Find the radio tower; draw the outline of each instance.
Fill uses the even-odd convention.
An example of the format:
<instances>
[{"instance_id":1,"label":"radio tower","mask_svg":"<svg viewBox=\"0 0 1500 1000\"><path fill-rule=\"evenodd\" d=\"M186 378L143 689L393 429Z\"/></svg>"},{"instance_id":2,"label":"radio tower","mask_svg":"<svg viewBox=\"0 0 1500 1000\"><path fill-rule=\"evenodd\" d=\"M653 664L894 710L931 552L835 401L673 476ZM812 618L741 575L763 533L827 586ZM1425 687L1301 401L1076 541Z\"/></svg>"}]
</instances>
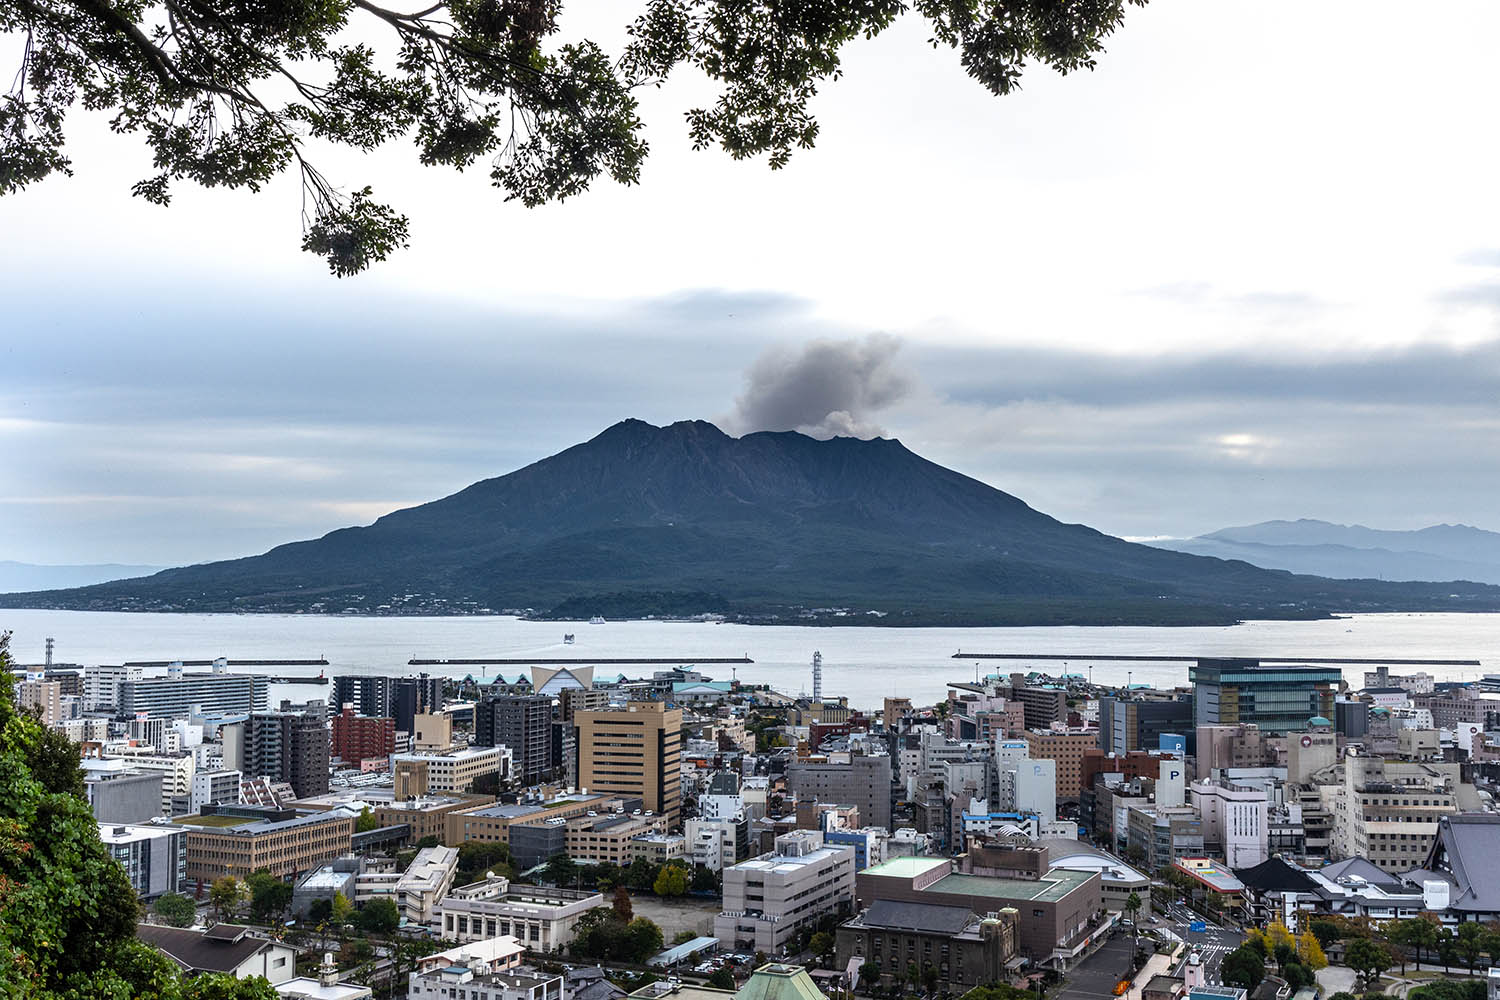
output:
<instances>
[{"instance_id":1,"label":"radio tower","mask_svg":"<svg viewBox=\"0 0 1500 1000\"><path fill-rule=\"evenodd\" d=\"M822 672L822 659L820 651L815 651L813 655L812 667L813 689L812 696L814 702L822 702L821 692Z\"/></svg>"},{"instance_id":2,"label":"radio tower","mask_svg":"<svg viewBox=\"0 0 1500 1000\"><path fill-rule=\"evenodd\" d=\"M45 664L47 670L51 670L53 663L54 638L48 636L45 640Z\"/></svg>"}]
</instances>

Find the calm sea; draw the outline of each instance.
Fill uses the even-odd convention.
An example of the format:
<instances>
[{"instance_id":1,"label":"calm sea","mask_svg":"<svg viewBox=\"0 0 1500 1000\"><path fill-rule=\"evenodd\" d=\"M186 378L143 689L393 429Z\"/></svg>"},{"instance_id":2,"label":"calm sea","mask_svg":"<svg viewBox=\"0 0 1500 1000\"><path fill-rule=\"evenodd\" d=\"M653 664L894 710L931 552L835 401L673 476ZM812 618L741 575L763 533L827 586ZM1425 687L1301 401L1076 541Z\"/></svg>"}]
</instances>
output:
<instances>
[{"instance_id":1,"label":"calm sea","mask_svg":"<svg viewBox=\"0 0 1500 1000\"><path fill-rule=\"evenodd\" d=\"M754 665L703 667L715 679L741 678L791 693L810 690L812 652L822 651L824 694L847 695L854 707L878 707L883 697L902 694L921 704L942 699L949 681L974 679L977 661L953 657L957 651L1072 654L1068 663L1036 661L1035 668L1052 673L1077 672L1111 684L1131 681L1165 688L1186 682L1187 664L1089 663L1088 654L1442 658L1481 660L1481 668L1426 668L1441 680L1473 679L1487 671L1500 672L1500 615L1458 614L1365 615L1320 622L1256 622L1230 627L1184 628L1113 627L927 628L752 626L653 622L565 623L521 621L502 617L412 618L100 613L35 610L0 610L0 629L13 631L12 651L18 662L41 662L46 636L56 638L55 661L88 664L129 660L327 658L330 672L406 673L408 658L664 657L692 665L699 658L749 655ZM326 688L278 684L271 700L317 698ZM984 661L982 673L1030 669L1025 661ZM653 667L609 668L600 672L640 675ZM479 668L425 669L460 677ZM1345 675L1358 686L1364 667L1348 667ZM576 644L563 645L564 632L576 634Z\"/></svg>"}]
</instances>

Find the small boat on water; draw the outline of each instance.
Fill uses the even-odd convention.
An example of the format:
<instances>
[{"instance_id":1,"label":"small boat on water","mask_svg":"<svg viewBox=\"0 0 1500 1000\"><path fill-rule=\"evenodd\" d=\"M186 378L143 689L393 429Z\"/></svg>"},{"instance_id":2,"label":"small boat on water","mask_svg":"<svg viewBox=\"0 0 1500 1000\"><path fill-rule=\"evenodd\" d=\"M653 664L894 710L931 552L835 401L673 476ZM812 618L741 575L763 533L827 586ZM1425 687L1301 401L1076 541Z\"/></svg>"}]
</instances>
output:
<instances>
[{"instance_id":1,"label":"small boat on water","mask_svg":"<svg viewBox=\"0 0 1500 1000\"><path fill-rule=\"evenodd\" d=\"M568 644L570 645L575 643L575 633L565 633L563 640L564 644Z\"/></svg>"},{"instance_id":2,"label":"small boat on water","mask_svg":"<svg viewBox=\"0 0 1500 1000\"><path fill-rule=\"evenodd\" d=\"M606 620L603 617L595 615L589 620L589 624L594 625L601 625L606 624Z\"/></svg>"}]
</instances>

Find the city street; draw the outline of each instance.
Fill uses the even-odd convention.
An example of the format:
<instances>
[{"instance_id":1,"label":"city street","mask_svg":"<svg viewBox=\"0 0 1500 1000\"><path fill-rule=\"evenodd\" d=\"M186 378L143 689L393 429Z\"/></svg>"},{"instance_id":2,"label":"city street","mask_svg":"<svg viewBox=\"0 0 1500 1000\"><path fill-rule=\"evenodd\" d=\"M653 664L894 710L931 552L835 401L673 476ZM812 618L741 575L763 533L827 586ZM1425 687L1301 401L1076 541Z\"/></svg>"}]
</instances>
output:
<instances>
[{"instance_id":1,"label":"city street","mask_svg":"<svg viewBox=\"0 0 1500 1000\"><path fill-rule=\"evenodd\" d=\"M1115 936L1067 974L1065 984L1060 994L1062 1000L1114 1000L1114 987L1128 972L1130 963L1131 941L1129 935Z\"/></svg>"},{"instance_id":2,"label":"city street","mask_svg":"<svg viewBox=\"0 0 1500 1000\"><path fill-rule=\"evenodd\" d=\"M1240 947L1246 938L1242 933L1220 927L1183 906L1173 903L1168 906L1168 922L1172 929L1189 947L1190 951L1197 951L1203 962L1206 982L1212 985L1222 985L1220 969L1224 956ZM1189 928L1199 924L1205 928L1199 932Z\"/></svg>"}]
</instances>

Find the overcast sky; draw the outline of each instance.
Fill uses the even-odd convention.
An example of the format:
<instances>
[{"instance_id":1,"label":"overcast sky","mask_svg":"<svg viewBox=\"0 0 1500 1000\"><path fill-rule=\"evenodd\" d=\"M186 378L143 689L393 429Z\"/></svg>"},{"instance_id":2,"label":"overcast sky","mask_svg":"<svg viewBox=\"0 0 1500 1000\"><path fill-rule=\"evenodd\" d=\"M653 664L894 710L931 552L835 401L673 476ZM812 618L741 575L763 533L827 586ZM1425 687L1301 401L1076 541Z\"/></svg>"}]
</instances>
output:
<instances>
[{"instance_id":1,"label":"overcast sky","mask_svg":"<svg viewBox=\"0 0 1500 1000\"><path fill-rule=\"evenodd\" d=\"M369 184L412 217L413 247L366 275L338 283L299 250L298 194L292 179L256 195L181 187L168 210L128 199L129 183L150 171L138 139L110 135L100 117L71 121L76 174L0 200L0 455L0 560L173 564L247 554L439 496L553 453L621 419L714 419L734 433L767 428L886 435L1060 517L1126 536L1184 535L1271 518L1315 517L1401 529L1455 520L1500 530L1500 133L1491 123L1500 85L1500 5L1446 3L1439 18L1393 3L1156 2L1131 12L1095 72L1063 78L1033 69L1019 94L996 99L965 77L952 53L931 51L916 20L847 50L846 73L817 99L820 145L780 171L690 149L679 113L703 92L691 79L646 96L650 157L639 188L601 187L564 205L526 211L489 188L484 173L422 169L402 144L363 158L336 150L320 159L347 186ZM614 41L622 4L598 0L565 11L567 29Z\"/></svg>"}]
</instances>

